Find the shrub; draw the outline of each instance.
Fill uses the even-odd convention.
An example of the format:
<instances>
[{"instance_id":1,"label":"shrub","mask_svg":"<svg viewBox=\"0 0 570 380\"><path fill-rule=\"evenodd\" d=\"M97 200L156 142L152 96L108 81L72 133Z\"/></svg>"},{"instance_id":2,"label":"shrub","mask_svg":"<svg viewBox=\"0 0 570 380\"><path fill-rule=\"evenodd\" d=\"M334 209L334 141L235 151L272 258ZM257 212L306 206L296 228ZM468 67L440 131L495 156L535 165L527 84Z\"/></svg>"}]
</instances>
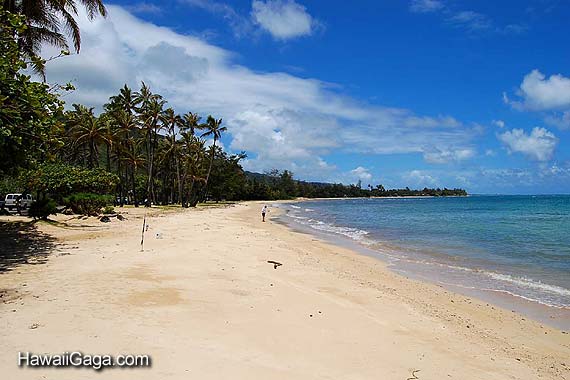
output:
<instances>
[{"instance_id":1,"label":"shrub","mask_svg":"<svg viewBox=\"0 0 570 380\"><path fill-rule=\"evenodd\" d=\"M105 206L105 208L104 208L102 213L107 215L109 214L113 214L115 213L114 208L113 206Z\"/></svg>"},{"instance_id":2,"label":"shrub","mask_svg":"<svg viewBox=\"0 0 570 380\"><path fill-rule=\"evenodd\" d=\"M99 168L94 169L90 169L72 166L64 164L40 164L36 169L25 172L21 177L24 187L31 190L64 197L71 194L78 193L89 193L104 194L113 191L119 180L118 176Z\"/></svg>"},{"instance_id":3,"label":"shrub","mask_svg":"<svg viewBox=\"0 0 570 380\"><path fill-rule=\"evenodd\" d=\"M29 215L35 219L41 219L46 220L49 215L55 215L57 211L55 201L49 198L43 198L45 199L38 200L32 203L28 211Z\"/></svg>"},{"instance_id":4,"label":"shrub","mask_svg":"<svg viewBox=\"0 0 570 380\"><path fill-rule=\"evenodd\" d=\"M64 204L72 209L73 212L77 214L92 216L96 216L100 213L102 208L111 204L112 202L112 196L108 195L101 195L90 193L76 193L64 199Z\"/></svg>"}]
</instances>

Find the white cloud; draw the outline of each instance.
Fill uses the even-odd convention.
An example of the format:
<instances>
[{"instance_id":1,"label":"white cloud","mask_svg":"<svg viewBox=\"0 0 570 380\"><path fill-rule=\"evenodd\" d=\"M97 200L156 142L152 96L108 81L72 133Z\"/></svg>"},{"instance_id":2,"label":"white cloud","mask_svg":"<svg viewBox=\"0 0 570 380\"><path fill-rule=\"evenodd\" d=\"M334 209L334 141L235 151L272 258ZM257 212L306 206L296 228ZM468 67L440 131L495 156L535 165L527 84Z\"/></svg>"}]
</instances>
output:
<instances>
[{"instance_id":1,"label":"white cloud","mask_svg":"<svg viewBox=\"0 0 570 380\"><path fill-rule=\"evenodd\" d=\"M502 120L494 120L492 121L493 125L494 125L500 128L504 128L505 126L505 122Z\"/></svg>"},{"instance_id":2,"label":"white cloud","mask_svg":"<svg viewBox=\"0 0 570 380\"><path fill-rule=\"evenodd\" d=\"M570 129L570 110L560 113L560 115L554 113L545 117L545 122L548 124L556 127L563 130L566 129Z\"/></svg>"},{"instance_id":3,"label":"white cloud","mask_svg":"<svg viewBox=\"0 0 570 380\"><path fill-rule=\"evenodd\" d=\"M373 177L369 170L361 166L360 166L356 168L350 171L350 172L353 177L363 181L370 181Z\"/></svg>"},{"instance_id":4,"label":"white cloud","mask_svg":"<svg viewBox=\"0 0 570 380\"><path fill-rule=\"evenodd\" d=\"M412 0L410 3L410 11L417 13L426 13L435 12L440 10L444 8L443 2L438 0Z\"/></svg>"},{"instance_id":5,"label":"white cloud","mask_svg":"<svg viewBox=\"0 0 570 380\"><path fill-rule=\"evenodd\" d=\"M307 35L310 35L318 24L312 16L308 14L305 7L297 3L293 0L267 0L265 1L257 0L252 1L252 17L257 24L263 29L270 33L276 39L284 40Z\"/></svg>"},{"instance_id":6,"label":"white cloud","mask_svg":"<svg viewBox=\"0 0 570 380\"><path fill-rule=\"evenodd\" d=\"M464 28L470 31L477 31L486 30L492 28L493 24L489 17L483 14L477 12L471 11L461 11L451 15L447 20L448 23L454 26Z\"/></svg>"},{"instance_id":7,"label":"white cloud","mask_svg":"<svg viewBox=\"0 0 570 380\"><path fill-rule=\"evenodd\" d=\"M570 109L570 79L558 74L552 75L548 78L542 73L536 69L525 75L523 80L517 93L521 99L519 100L510 100L506 94L503 95L504 100L515 108L533 111L542 111L551 110Z\"/></svg>"},{"instance_id":8,"label":"white cloud","mask_svg":"<svg viewBox=\"0 0 570 380\"><path fill-rule=\"evenodd\" d=\"M552 75L548 77L536 69L525 75L519 88L516 93L518 98L512 99L505 93L503 93L503 99L505 103L518 110L539 112L542 116L545 123L563 130L570 129L570 77L566 77L560 74Z\"/></svg>"},{"instance_id":9,"label":"white cloud","mask_svg":"<svg viewBox=\"0 0 570 380\"><path fill-rule=\"evenodd\" d=\"M307 79L280 72L256 72L235 63L233 52L219 48L194 36L178 34L170 29L142 21L118 6L108 5L109 17L89 22L83 12L78 19L82 32L83 44L81 53L50 62L46 68L49 82L63 83L73 80L78 90L65 97L66 103L81 102L101 110L101 106L125 84L137 89L143 79L155 92L161 93L180 114L189 111L223 118L228 130L225 148L231 151L246 150L250 157L243 162L246 169L262 171L273 168L290 169L303 178L321 180L335 178L337 168L325 162L327 155L336 151L372 154L413 153L424 154L433 161L435 152L454 160L469 158L472 142L480 132L447 115L432 116L418 115L409 110L363 104L338 92L338 88L316 79ZM54 50L46 49L45 56L53 55Z\"/></svg>"},{"instance_id":10,"label":"white cloud","mask_svg":"<svg viewBox=\"0 0 570 380\"><path fill-rule=\"evenodd\" d=\"M198 8L200 8L214 14L220 15L229 25L233 31L235 36L239 38L243 37L249 34L253 29L251 22L248 18L241 15L233 8L229 5L225 3L212 0L178 0L182 3Z\"/></svg>"},{"instance_id":11,"label":"white cloud","mask_svg":"<svg viewBox=\"0 0 570 380\"><path fill-rule=\"evenodd\" d=\"M418 187L437 186L439 180L435 177L429 174L424 171L418 170L412 170L407 172L402 175L402 178L406 185L410 187Z\"/></svg>"},{"instance_id":12,"label":"white cloud","mask_svg":"<svg viewBox=\"0 0 570 380\"><path fill-rule=\"evenodd\" d=\"M534 160L541 161L546 161L550 160L558 143L558 139L555 135L544 128L534 127L530 134L526 134L522 129L514 129L498 135L499 140L505 144L509 152L519 152Z\"/></svg>"},{"instance_id":13,"label":"white cloud","mask_svg":"<svg viewBox=\"0 0 570 380\"><path fill-rule=\"evenodd\" d=\"M445 164L445 163L462 161L474 157L476 152L470 148L464 148L462 149L447 149L445 150L437 149L430 151L424 152L424 157L425 161L429 163L440 164Z\"/></svg>"},{"instance_id":14,"label":"white cloud","mask_svg":"<svg viewBox=\"0 0 570 380\"><path fill-rule=\"evenodd\" d=\"M157 14L162 13L162 8L161 8L157 5L153 3L143 1L143 2L136 3L128 6L127 7L128 10L134 13L142 13Z\"/></svg>"},{"instance_id":15,"label":"white cloud","mask_svg":"<svg viewBox=\"0 0 570 380\"><path fill-rule=\"evenodd\" d=\"M533 111L560 110L566 110L570 109L570 78L562 76L561 74L552 75L548 78L538 70L535 69L525 76L517 93L521 99L519 100L510 100L505 93L504 100L515 108Z\"/></svg>"}]
</instances>

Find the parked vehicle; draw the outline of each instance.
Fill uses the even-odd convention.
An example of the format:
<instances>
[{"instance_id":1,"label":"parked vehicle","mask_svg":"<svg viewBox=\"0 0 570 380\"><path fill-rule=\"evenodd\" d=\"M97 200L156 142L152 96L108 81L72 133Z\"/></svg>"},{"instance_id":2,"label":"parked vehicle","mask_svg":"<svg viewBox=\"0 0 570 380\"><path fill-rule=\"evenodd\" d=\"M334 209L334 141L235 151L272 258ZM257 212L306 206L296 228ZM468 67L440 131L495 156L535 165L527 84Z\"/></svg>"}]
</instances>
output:
<instances>
[{"instance_id":1,"label":"parked vehicle","mask_svg":"<svg viewBox=\"0 0 570 380\"><path fill-rule=\"evenodd\" d=\"M4 208L10 211L14 211L18 210L18 205L21 211L22 210L28 209L31 205L33 201L32 194L7 194L5 198L4 204Z\"/></svg>"}]
</instances>

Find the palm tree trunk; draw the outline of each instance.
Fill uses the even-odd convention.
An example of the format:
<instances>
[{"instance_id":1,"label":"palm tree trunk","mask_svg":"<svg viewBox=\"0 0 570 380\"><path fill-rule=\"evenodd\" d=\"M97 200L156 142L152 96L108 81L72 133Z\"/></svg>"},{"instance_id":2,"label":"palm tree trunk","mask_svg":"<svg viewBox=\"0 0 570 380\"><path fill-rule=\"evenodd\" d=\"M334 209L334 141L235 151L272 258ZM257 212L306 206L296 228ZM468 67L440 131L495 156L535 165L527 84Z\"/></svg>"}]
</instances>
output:
<instances>
[{"instance_id":1,"label":"palm tree trunk","mask_svg":"<svg viewBox=\"0 0 570 380\"><path fill-rule=\"evenodd\" d=\"M183 189L181 176L180 169L179 161L178 157L174 160L176 160L176 172L178 183L178 200L182 205L182 189Z\"/></svg>"},{"instance_id":2,"label":"palm tree trunk","mask_svg":"<svg viewBox=\"0 0 570 380\"><path fill-rule=\"evenodd\" d=\"M215 153L216 139L214 136L214 140L211 149L211 154L209 166L204 186L203 199L206 200L207 191L208 187L208 183L211 172L212 167Z\"/></svg>"},{"instance_id":3,"label":"palm tree trunk","mask_svg":"<svg viewBox=\"0 0 570 380\"><path fill-rule=\"evenodd\" d=\"M106 144L107 162L107 171L110 172L111 172L111 148L110 144Z\"/></svg>"},{"instance_id":4,"label":"palm tree trunk","mask_svg":"<svg viewBox=\"0 0 570 380\"><path fill-rule=\"evenodd\" d=\"M134 206L137 207L139 206L136 194L136 184L135 180L136 164L132 169L131 174L132 190L133 194L133 198Z\"/></svg>"}]
</instances>

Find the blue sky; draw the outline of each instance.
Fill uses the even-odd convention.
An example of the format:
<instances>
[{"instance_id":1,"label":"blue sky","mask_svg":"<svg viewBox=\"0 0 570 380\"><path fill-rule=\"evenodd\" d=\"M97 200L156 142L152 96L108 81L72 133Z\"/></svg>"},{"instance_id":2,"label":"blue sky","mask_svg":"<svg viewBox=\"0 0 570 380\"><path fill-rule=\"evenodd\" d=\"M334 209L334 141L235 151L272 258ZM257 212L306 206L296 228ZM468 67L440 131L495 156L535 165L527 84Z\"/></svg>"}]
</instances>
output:
<instances>
[{"instance_id":1,"label":"blue sky","mask_svg":"<svg viewBox=\"0 0 570 380\"><path fill-rule=\"evenodd\" d=\"M80 15L83 40L82 53L51 62L47 72L49 82L73 81L78 89L65 100L99 107L126 82L135 88L142 79L163 95L179 113L190 111L222 117L229 131L222 141L226 151L249 153L243 167L250 170L290 169L301 179L352 183L359 181L391 187L458 186L474 193L570 193L570 171L570 3L556 0L508 1L413 0L409 1L325 1L279 0L207 1L203 0L114 1L108 6L110 17L90 22Z\"/></svg>"}]
</instances>

